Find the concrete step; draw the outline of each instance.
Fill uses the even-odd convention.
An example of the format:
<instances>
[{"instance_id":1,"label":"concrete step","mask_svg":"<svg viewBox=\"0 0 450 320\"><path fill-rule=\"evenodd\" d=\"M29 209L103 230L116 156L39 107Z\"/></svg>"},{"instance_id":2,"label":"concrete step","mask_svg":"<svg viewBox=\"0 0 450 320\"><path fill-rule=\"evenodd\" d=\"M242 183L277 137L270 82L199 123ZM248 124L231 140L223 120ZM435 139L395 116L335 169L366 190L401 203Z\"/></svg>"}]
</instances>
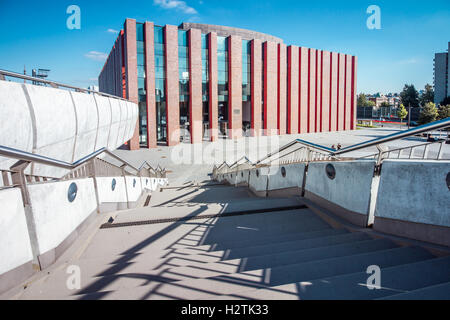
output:
<instances>
[{"instance_id":1,"label":"concrete step","mask_svg":"<svg viewBox=\"0 0 450 320\"><path fill-rule=\"evenodd\" d=\"M299 251L299 250L330 246L358 241L373 240L366 233L351 233L327 237L310 239L289 241L256 246L235 248L226 250L213 251L197 254L196 248L192 248L178 249L173 252L176 254L189 254L191 259L201 259L206 256L211 257L217 257L219 261L238 259L241 259L259 256L267 256L273 254L277 254L285 252Z\"/></svg>"},{"instance_id":2,"label":"concrete step","mask_svg":"<svg viewBox=\"0 0 450 320\"><path fill-rule=\"evenodd\" d=\"M450 300L450 282L441 284L432 286L420 289L413 291L390 296L379 300Z\"/></svg>"},{"instance_id":3,"label":"concrete step","mask_svg":"<svg viewBox=\"0 0 450 320\"><path fill-rule=\"evenodd\" d=\"M258 290L253 290L227 296L218 296L211 299L226 300L240 299L251 300L362 300L376 299L403 300L450 299L450 257L433 259L381 269L381 289L369 289L367 282L370 275L365 272L344 275L316 280L299 282Z\"/></svg>"},{"instance_id":4,"label":"concrete step","mask_svg":"<svg viewBox=\"0 0 450 320\"><path fill-rule=\"evenodd\" d=\"M265 237L267 238L240 240L235 240L231 239L227 241L223 241L206 245L201 245L193 247L191 245L187 246L175 244L171 247L174 249L180 249L188 247L190 248L194 248L199 251L217 251L231 249L236 248L256 246L289 241L312 239L350 233L345 229L325 229L319 231L300 233L284 234Z\"/></svg>"},{"instance_id":5,"label":"concrete step","mask_svg":"<svg viewBox=\"0 0 450 320\"><path fill-rule=\"evenodd\" d=\"M90 294L106 291L125 291L116 293L127 295L133 287L147 286L148 294L146 298L162 296L168 296L178 299L206 299L221 295L230 295L253 290L274 287L297 282L308 281L341 275L349 274L365 270L371 265L377 265L382 268L434 258L430 253L420 248L410 247L405 247L356 255L309 262L284 266L200 279L194 277L188 280L169 282L165 283L162 279L157 279L153 276L139 275L107 276L94 281L78 293L79 298L89 298ZM172 273L168 270L164 275L167 278L180 275ZM127 277L134 281L127 282Z\"/></svg>"},{"instance_id":6,"label":"concrete step","mask_svg":"<svg viewBox=\"0 0 450 320\"><path fill-rule=\"evenodd\" d=\"M220 218L209 228L207 233L198 244L202 245L216 243L223 241L229 241L229 239L240 240L257 239L288 234L312 232L331 228L332 227L322 220L313 213L308 210L292 211L259 215L257 218L248 216L242 216L242 221L234 220L228 220L231 218Z\"/></svg>"}]
</instances>

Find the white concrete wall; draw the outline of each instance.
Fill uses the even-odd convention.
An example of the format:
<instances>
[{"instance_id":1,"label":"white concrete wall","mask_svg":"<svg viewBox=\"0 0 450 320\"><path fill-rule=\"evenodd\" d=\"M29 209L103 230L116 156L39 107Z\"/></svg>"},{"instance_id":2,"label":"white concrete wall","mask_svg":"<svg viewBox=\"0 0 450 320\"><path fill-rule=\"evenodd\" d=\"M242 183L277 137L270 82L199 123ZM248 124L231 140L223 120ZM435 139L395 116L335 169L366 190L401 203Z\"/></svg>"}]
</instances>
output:
<instances>
[{"instance_id":1,"label":"white concrete wall","mask_svg":"<svg viewBox=\"0 0 450 320\"><path fill-rule=\"evenodd\" d=\"M0 202L1 206L0 219L0 275L24 264L33 260L31 245L26 222L24 209L20 189L17 188L0 190Z\"/></svg>"},{"instance_id":2,"label":"white concrete wall","mask_svg":"<svg viewBox=\"0 0 450 320\"><path fill-rule=\"evenodd\" d=\"M305 164L290 164L292 165L279 166L281 167L274 166L270 168L270 171L268 189L269 191L274 190L292 188L296 187L300 188L302 187L305 168ZM286 177L282 176L282 170L283 166L286 170Z\"/></svg>"},{"instance_id":3,"label":"white concrete wall","mask_svg":"<svg viewBox=\"0 0 450 320\"><path fill-rule=\"evenodd\" d=\"M0 145L8 146L11 147L16 146L16 148L27 152L33 152L33 125L29 107L21 85L13 82L0 81L0 117L1 121L0 130ZM0 168L7 169L11 167L11 166L18 161L0 157Z\"/></svg>"},{"instance_id":4,"label":"white concrete wall","mask_svg":"<svg viewBox=\"0 0 450 320\"><path fill-rule=\"evenodd\" d=\"M450 172L450 161L418 161L384 160L382 169L375 213L376 218L379 217L432 225L450 227L450 192L447 186L446 181L447 174Z\"/></svg>"},{"instance_id":5,"label":"white concrete wall","mask_svg":"<svg viewBox=\"0 0 450 320\"><path fill-rule=\"evenodd\" d=\"M55 248L60 244L91 214L96 211L97 205L94 186L93 179L83 179L79 180L37 184L28 186L36 228L36 232L40 254L43 254ZM70 203L68 199L68 190L72 182L77 183L78 191L74 202Z\"/></svg>"},{"instance_id":6,"label":"white concrete wall","mask_svg":"<svg viewBox=\"0 0 450 320\"><path fill-rule=\"evenodd\" d=\"M366 161L362 160L358 161L329 162L336 168L336 178L333 180L329 179L326 173L327 162L310 163L305 188L307 192L310 192L326 200L343 208L357 213L366 215L368 213L370 200L372 180L375 166L375 161Z\"/></svg>"},{"instance_id":7,"label":"white concrete wall","mask_svg":"<svg viewBox=\"0 0 450 320\"><path fill-rule=\"evenodd\" d=\"M133 177L127 176L126 178L129 202L133 202L137 201L142 194L142 190L141 181L139 177Z\"/></svg>"},{"instance_id":8,"label":"white concrete wall","mask_svg":"<svg viewBox=\"0 0 450 320\"><path fill-rule=\"evenodd\" d=\"M254 169L250 170L249 187L252 191L260 192L263 191L267 191L267 187L268 177L270 172L270 168L268 167L264 167L262 168ZM259 171L259 178L257 175L257 171Z\"/></svg>"},{"instance_id":9,"label":"white concrete wall","mask_svg":"<svg viewBox=\"0 0 450 320\"><path fill-rule=\"evenodd\" d=\"M97 135L98 122L99 120L97 106L94 96L77 92L71 92L74 101L77 120L76 122L77 126L77 132L75 148L72 160L71 162L78 160L95 151Z\"/></svg>"},{"instance_id":10,"label":"white concrete wall","mask_svg":"<svg viewBox=\"0 0 450 320\"><path fill-rule=\"evenodd\" d=\"M126 191L125 186L125 182L124 178L119 176L120 177L101 177L97 178L97 181L99 200L100 203L123 203L127 202ZM114 192L112 189L112 181L114 178L116 181L116 186Z\"/></svg>"},{"instance_id":11,"label":"white concrete wall","mask_svg":"<svg viewBox=\"0 0 450 320\"><path fill-rule=\"evenodd\" d=\"M248 185L249 177L250 170L243 170L240 172L238 172L237 176L235 181L237 185L240 184L247 183Z\"/></svg>"},{"instance_id":12,"label":"white concrete wall","mask_svg":"<svg viewBox=\"0 0 450 320\"><path fill-rule=\"evenodd\" d=\"M47 87L4 81L0 81L0 119L8 119L8 121L2 121L0 128L0 145L38 154L64 161L73 162L78 160L101 148L106 147L111 150L115 150L131 138L134 132L133 123L137 123L138 113L138 106L133 103L111 98L97 96L94 100L94 95ZM38 175L57 177L63 176L68 170L36 165L32 168L28 168L27 174L33 168L33 174ZM9 169L15 161L0 158L0 169ZM26 92L29 96L29 104Z\"/></svg>"}]
</instances>

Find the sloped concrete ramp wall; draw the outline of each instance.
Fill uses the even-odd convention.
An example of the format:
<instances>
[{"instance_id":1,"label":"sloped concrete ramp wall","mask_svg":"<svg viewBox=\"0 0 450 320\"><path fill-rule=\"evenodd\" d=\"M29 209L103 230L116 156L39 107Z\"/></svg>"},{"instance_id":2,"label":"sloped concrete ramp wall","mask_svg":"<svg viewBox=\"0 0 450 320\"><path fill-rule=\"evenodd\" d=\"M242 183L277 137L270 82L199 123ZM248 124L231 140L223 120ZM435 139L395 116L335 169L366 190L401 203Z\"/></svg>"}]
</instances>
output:
<instances>
[{"instance_id":1,"label":"sloped concrete ramp wall","mask_svg":"<svg viewBox=\"0 0 450 320\"><path fill-rule=\"evenodd\" d=\"M366 226L371 196L372 181L376 162L369 160L360 160L362 161L324 162L312 163L309 165L305 189L305 197L315 202L319 203L324 207L349 220L353 223L360 226ZM330 179L327 174L326 169L328 164L334 166L335 170L335 175L334 179Z\"/></svg>"},{"instance_id":2,"label":"sloped concrete ramp wall","mask_svg":"<svg viewBox=\"0 0 450 320\"><path fill-rule=\"evenodd\" d=\"M72 163L104 147L114 151L132 137L138 117L138 106L132 102L97 95L6 81L0 81L0 119L5 119L0 127L0 144L12 148L53 158ZM39 165L34 165L27 169L28 174L56 177L62 176L68 171ZM0 169L8 169L14 164L15 160L0 158Z\"/></svg>"},{"instance_id":3,"label":"sloped concrete ramp wall","mask_svg":"<svg viewBox=\"0 0 450 320\"><path fill-rule=\"evenodd\" d=\"M374 229L384 232L403 236L419 240L450 246L450 192L447 180L450 173L450 161L417 161L385 160L383 163L376 207Z\"/></svg>"}]
</instances>

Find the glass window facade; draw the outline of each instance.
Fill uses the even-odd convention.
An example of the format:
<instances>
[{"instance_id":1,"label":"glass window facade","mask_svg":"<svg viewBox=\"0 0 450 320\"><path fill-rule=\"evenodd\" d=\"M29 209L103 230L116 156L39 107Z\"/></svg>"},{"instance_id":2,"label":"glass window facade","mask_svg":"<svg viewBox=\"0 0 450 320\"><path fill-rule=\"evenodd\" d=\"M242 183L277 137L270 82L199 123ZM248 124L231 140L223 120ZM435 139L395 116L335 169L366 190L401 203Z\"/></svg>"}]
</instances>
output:
<instances>
[{"instance_id":1,"label":"glass window facade","mask_svg":"<svg viewBox=\"0 0 450 320\"><path fill-rule=\"evenodd\" d=\"M201 41L202 63L202 90L203 112L203 122L207 124L209 123L209 47L208 43L209 43L208 35L202 33L201 37Z\"/></svg>"},{"instance_id":2,"label":"glass window facade","mask_svg":"<svg viewBox=\"0 0 450 320\"><path fill-rule=\"evenodd\" d=\"M219 36L217 38L217 52L218 74L218 104L219 126L220 133L224 136L227 136L227 131L229 115L228 104L228 85L229 76L228 72L229 68L229 61L228 57L229 53L228 46L228 38Z\"/></svg>"},{"instance_id":3,"label":"glass window facade","mask_svg":"<svg viewBox=\"0 0 450 320\"><path fill-rule=\"evenodd\" d=\"M251 42L247 40L243 40L242 43L242 97L243 101L251 101Z\"/></svg>"},{"instance_id":4,"label":"glass window facade","mask_svg":"<svg viewBox=\"0 0 450 320\"><path fill-rule=\"evenodd\" d=\"M165 45L164 28L159 26L154 26L154 40L155 62L155 92L156 106L157 142L167 142L167 120L166 97L166 92L165 88L166 80L165 61L165 57L164 53Z\"/></svg>"},{"instance_id":5,"label":"glass window facade","mask_svg":"<svg viewBox=\"0 0 450 320\"><path fill-rule=\"evenodd\" d=\"M190 79L189 70L189 55L188 36L188 32L183 30L178 30L178 52L179 74L179 96L180 118L180 125L182 129L188 129L189 121L189 77Z\"/></svg>"},{"instance_id":6,"label":"glass window facade","mask_svg":"<svg viewBox=\"0 0 450 320\"><path fill-rule=\"evenodd\" d=\"M145 51L145 43L144 24L138 23L136 25L137 56L137 66L138 84L139 126L139 137L140 145L146 147L148 146L147 131L147 104L146 81L146 74Z\"/></svg>"}]
</instances>

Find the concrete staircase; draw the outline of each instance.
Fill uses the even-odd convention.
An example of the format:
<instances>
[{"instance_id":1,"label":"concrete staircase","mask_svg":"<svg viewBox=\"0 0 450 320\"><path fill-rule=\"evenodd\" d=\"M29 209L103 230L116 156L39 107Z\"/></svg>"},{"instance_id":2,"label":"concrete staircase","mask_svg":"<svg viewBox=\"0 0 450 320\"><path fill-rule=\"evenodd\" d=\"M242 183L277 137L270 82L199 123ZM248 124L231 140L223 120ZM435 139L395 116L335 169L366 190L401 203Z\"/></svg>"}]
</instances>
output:
<instances>
[{"instance_id":1,"label":"concrete staircase","mask_svg":"<svg viewBox=\"0 0 450 320\"><path fill-rule=\"evenodd\" d=\"M255 199L246 189L214 185L187 185L154 194L150 206L112 215L113 222L105 225L103 229L93 228L77 242L71 256L65 256L51 270L47 270L28 284L26 289L16 290L13 297L20 299L249 299L450 299L450 256L446 248L430 250L416 243L410 244L402 239L392 239L368 230L352 228L329 219L323 219L298 199ZM78 265L81 271L81 290L67 289L67 266ZM367 268L374 265L381 267L381 290L370 290L366 284L368 279ZM174 219L167 222L157 223L162 217ZM298 209L291 209L294 202Z\"/></svg>"}]
</instances>

